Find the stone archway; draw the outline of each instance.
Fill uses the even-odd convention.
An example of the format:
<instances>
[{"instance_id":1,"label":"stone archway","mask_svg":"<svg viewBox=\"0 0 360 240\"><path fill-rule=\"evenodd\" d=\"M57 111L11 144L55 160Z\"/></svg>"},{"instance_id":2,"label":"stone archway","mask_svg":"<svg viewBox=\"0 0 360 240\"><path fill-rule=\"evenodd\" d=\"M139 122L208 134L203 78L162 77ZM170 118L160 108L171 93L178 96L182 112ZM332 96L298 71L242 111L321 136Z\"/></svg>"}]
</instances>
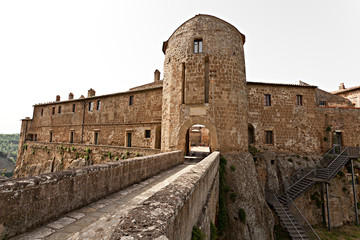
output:
<instances>
[{"instance_id":1,"label":"stone archway","mask_svg":"<svg viewBox=\"0 0 360 240\"><path fill-rule=\"evenodd\" d=\"M196 124L200 124L205 126L209 130L210 134L210 147L211 151L218 151L219 149L217 132L215 126L208 120L204 118L200 117L191 117L183 122L179 129L179 131L178 150L182 150L184 154L185 154L187 150L185 146L188 138L188 131L190 127Z\"/></svg>"}]
</instances>

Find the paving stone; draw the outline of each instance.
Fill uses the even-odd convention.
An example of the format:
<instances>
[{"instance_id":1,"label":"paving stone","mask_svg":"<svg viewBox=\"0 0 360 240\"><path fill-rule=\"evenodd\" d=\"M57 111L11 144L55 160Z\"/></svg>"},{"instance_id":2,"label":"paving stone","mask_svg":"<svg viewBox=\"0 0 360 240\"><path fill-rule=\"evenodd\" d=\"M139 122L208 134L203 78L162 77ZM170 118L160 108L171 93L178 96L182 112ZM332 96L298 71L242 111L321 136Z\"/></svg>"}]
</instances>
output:
<instances>
[{"instance_id":1,"label":"paving stone","mask_svg":"<svg viewBox=\"0 0 360 240\"><path fill-rule=\"evenodd\" d=\"M85 214L84 213L76 212L73 212L69 213L66 215L72 218L77 219L77 220L85 216Z\"/></svg>"},{"instance_id":2,"label":"paving stone","mask_svg":"<svg viewBox=\"0 0 360 240\"><path fill-rule=\"evenodd\" d=\"M69 224L75 221L76 221L76 219L67 217L64 217L60 219L47 225L49 227L57 229L60 229Z\"/></svg>"}]
</instances>

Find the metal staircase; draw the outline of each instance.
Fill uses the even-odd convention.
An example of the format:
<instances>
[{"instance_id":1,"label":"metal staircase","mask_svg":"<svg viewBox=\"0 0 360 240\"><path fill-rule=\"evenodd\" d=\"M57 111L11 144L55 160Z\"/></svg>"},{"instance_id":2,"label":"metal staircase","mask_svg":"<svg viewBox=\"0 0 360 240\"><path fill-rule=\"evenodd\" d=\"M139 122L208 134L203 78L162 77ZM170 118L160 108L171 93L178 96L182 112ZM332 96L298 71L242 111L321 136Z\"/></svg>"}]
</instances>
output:
<instances>
[{"instance_id":1,"label":"metal staircase","mask_svg":"<svg viewBox=\"0 0 360 240\"><path fill-rule=\"evenodd\" d=\"M290 177L274 190L266 191L266 201L272 206L290 235L294 239L320 239L319 237L294 203L293 200L300 196L312 186L318 182L328 182L333 179L343 166L352 158L358 158L360 155L360 148L356 147L346 147L343 151L339 151L339 147L334 147L326 153L315 167L302 169Z\"/></svg>"}]
</instances>

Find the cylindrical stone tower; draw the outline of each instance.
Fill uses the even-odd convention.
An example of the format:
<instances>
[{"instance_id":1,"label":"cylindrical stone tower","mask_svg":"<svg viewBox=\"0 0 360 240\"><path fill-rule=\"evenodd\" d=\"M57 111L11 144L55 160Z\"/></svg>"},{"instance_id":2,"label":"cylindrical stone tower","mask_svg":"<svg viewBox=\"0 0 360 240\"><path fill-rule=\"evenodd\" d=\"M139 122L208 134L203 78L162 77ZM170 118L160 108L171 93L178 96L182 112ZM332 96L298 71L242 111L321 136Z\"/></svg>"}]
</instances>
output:
<instances>
[{"instance_id":1,"label":"cylindrical stone tower","mask_svg":"<svg viewBox=\"0 0 360 240\"><path fill-rule=\"evenodd\" d=\"M181 150L186 150L188 128L195 124L205 125L210 131L211 141L210 139L211 150L219 150L224 153L247 151L248 147L247 95L245 69L244 52L243 45L246 37L238 31L234 26L216 17L200 14L182 24L163 45L163 50L165 54L163 92L162 119L162 151Z\"/></svg>"}]
</instances>

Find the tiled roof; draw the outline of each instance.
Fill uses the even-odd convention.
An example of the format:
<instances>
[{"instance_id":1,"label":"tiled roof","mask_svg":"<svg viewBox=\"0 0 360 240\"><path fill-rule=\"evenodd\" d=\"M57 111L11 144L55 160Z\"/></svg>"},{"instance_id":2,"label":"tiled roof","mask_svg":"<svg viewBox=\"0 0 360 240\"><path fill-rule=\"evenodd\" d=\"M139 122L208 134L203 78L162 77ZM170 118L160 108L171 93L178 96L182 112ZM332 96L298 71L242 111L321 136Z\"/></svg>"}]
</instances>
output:
<instances>
[{"instance_id":1,"label":"tiled roof","mask_svg":"<svg viewBox=\"0 0 360 240\"><path fill-rule=\"evenodd\" d=\"M347 88L334 91L330 92L333 94L338 94L342 93L356 90L360 89L360 86L354 86L356 87Z\"/></svg>"}]
</instances>

